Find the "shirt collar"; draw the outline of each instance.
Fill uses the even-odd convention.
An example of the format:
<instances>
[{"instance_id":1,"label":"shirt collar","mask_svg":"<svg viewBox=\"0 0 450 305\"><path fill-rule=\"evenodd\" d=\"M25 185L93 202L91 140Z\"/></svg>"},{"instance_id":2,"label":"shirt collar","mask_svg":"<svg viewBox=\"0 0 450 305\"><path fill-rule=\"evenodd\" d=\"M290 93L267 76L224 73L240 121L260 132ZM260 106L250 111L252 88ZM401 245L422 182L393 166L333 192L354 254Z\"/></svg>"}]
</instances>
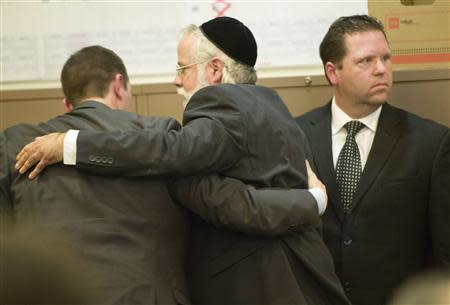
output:
<instances>
[{"instance_id":1,"label":"shirt collar","mask_svg":"<svg viewBox=\"0 0 450 305\"><path fill-rule=\"evenodd\" d=\"M342 129L345 124L353 119L349 116L337 105L335 101L335 97L333 97L331 106L332 122L331 120L332 135L336 134ZM377 108L378 109L365 117L357 120L362 122L365 126L373 132L375 132L378 124L378 122L382 108L382 106Z\"/></svg>"}]
</instances>

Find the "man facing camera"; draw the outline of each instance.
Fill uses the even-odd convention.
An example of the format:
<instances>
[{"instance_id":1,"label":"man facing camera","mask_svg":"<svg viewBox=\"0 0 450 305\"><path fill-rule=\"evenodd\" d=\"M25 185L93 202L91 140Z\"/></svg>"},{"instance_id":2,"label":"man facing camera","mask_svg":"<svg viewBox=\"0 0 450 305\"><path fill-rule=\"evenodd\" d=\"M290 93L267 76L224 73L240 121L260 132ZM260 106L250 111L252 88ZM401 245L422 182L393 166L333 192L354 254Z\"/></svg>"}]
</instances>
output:
<instances>
[{"instance_id":1,"label":"man facing camera","mask_svg":"<svg viewBox=\"0 0 450 305\"><path fill-rule=\"evenodd\" d=\"M90 46L77 51L66 61L61 74L61 82L65 97L64 103L68 113L37 125L20 124L7 129L0 136L0 216L3 222L12 222L13 228L31 227L35 231L57 231L66 243L81 253L83 260L94 275L89 281L95 284L90 287L98 297L97 304L189 304L188 295L184 273L184 259L188 228L188 220L184 210L175 204L170 197L165 179L156 177L131 178L100 176L79 171L74 168L59 165L50 167L36 179L31 181L22 176L14 169L15 157L23 145L44 134L76 128L84 131L143 130L180 128L174 119L148 118L124 111L132 109L133 102L127 72L122 60L111 50L98 46ZM98 162L108 165L112 160L108 158L99 158ZM93 292L86 292L86 296Z\"/></svg>"},{"instance_id":2,"label":"man facing camera","mask_svg":"<svg viewBox=\"0 0 450 305\"><path fill-rule=\"evenodd\" d=\"M334 96L328 104L301 116L297 120L309 139L318 175L327 187L330 204L323 217L324 227L324 239L333 256L337 273L351 302L356 305L385 304L395 287L408 277L424 268L430 255L434 264L449 267L450 257L450 136L449 128L394 107L387 103L392 84L392 70L391 53L382 24L374 18L364 15L338 18L331 26L319 47L326 75L333 88Z\"/></svg>"},{"instance_id":3,"label":"man facing camera","mask_svg":"<svg viewBox=\"0 0 450 305\"><path fill-rule=\"evenodd\" d=\"M183 118L183 127L179 130L147 130L140 132L122 132L104 133L80 131L76 141L77 150L75 163L77 168L104 174L139 175L175 175L184 176L217 173L222 177L238 179L258 188L297 189L298 201L312 205L316 216L326 208L326 191L319 180L307 178L313 176L306 168L305 159L309 154L308 142L279 96L271 89L255 85L256 79L255 65L257 56L257 45L252 33L243 23L231 17L221 17L206 22L199 27L193 25L185 29L178 45L178 64L175 85L186 98L186 107ZM270 224L256 236L242 233L235 225L238 212L231 219L215 212L227 195L219 182L194 178L182 179L175 184L173 192L181 203L198 215L193 224L188 275L194 304L348 304L347 300L336 276L331 258L319 234L317 222L309 222L304 226L294 225L284 230L285 236L274 236ZM32 178L45 164L62 161L62 140L52 144L54 154L41 153L38 142L28 146L19 157L18 167L22 173L32 164L39 161L37 168L31 174ZM217 190L216 200L204 205L205 192L198 189L208 191ZM91 160L97 156L114 159L110 165ZM272 224L277 215L269 213L264 223ZM282 217L289 218L291 211L285 209ZM285 203L275 200L282 210ZM267 207L256 202L260 211Z\"/></svg>"}]
</instances>

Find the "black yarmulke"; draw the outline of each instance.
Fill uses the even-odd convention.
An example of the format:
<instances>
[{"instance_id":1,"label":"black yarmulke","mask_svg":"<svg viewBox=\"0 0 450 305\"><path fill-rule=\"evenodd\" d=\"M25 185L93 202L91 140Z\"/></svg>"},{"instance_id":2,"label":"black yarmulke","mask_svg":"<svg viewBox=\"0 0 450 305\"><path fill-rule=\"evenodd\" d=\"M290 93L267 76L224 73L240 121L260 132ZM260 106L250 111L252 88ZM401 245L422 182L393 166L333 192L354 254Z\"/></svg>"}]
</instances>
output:
<instances>
[{"instance_id":1,"label":"black yarmulke","mask_svg":"<svg viewBox=\"0 0 450 305\"><path fill-rule=\"evenodd\" d=\"M218 17L202 24L200 28L203 33L209 41L210 41L227 55L238 62L254 67L257 57L257 46L255 38L249 29L241 22L236 19L229 17Z\"/></svg>"}]
</instances>

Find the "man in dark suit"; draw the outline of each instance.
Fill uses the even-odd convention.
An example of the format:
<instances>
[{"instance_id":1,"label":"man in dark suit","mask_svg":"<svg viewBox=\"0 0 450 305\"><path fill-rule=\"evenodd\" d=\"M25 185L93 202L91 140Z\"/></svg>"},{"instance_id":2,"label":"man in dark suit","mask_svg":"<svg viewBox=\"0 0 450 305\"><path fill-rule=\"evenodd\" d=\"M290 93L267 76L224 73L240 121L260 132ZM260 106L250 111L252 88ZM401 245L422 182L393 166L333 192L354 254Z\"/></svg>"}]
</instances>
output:
<instances>
[{"instance_id":1,"label":"man in dark suit","mask_svg":"<svg viewBox=\"0 0 450 305\"><path fill-rule=\"evenodd\" d=\"M254 68L257 56L256 43L250 30L235 18L221 17L204 23L201 27L193 26L186 28L178 46L178 64L175 84L187 103L183 120L184 126L178 131L161 131L99 133L80 131L77 140L76 166L81 169L107 174L146 175L187 175L213 173L242 180L257 187L298 188L300 201L313 201L316 211L322 211L326 204L325 192L318 180L309 191L306 166L305 157L309 155L308 143L280 98L273 90L255 85L256 75ZM251 236L236 232L235 219L214 212L218 207L229 206L222 197L227 196L217 182L194 178L185 178L175 184L173 192L182 203L201 217L194 220L192 234L189 279L193 302L197 304L348 304L347 300L335 274L331 258L322 240L315 223L305 226L293 225L285 236L275 238L271 228L259 232L262 236ZM56 150L49 153L34 152L35 144L27 147L19 157L18 167L22 173L39 158L41 166L62 159L62 143L55 143ZM205 194L202 190L217 190L216 203L204 203ZM95 161L99 158L113 159L110 165ZM278 216L269 214L263 221L270 221ZM243 218L253 213L242 209ZM217 223L222 227L213 226L208 222ZM23 163L29 157L33 160ZM37 172L43 167L38 165Z\"/></svg>"},{"instance_id":2,"label":"man in dark suit","mask_svg":"<svg viewBox=\"0 0 450 305\"><path fill-rule=\"evenodd\" d=\"M30 226L35 231L55 231L62 235L66 243L81 253L83 260L94 273L91 288L95 293L85 291L84 296L99 293L99 300L90 300L96 304L189 304L184 269L184 260L189 224L186 212L172 201L164 178L143 177L139 179L101 176L85 173L72 168L59 165L51 167L37 179L31 181L20 175L14 168L16 155L24 145L36 137L55 131L64 131L70 128L101 131L163 129L180 128L174 119L148 118L115 109L131 110L133 102L126 69L121 59L112 51L96 45L82 49L71 56L63 68L61 78L68 113L37 125L19 124L0 133L0 210L2 222L12 222L13 229ZM1 283L16 283L12 279L2 278L9 273L0 272ZM102 158L98 161L108 164L109 159Z\"/></svg>"},{"instance_id":3,"label":"man in dark suit","mask_svg":"<svg viewBox=\"0 0 450 305\"><path fill-rule=\"evenodd\" d=\"M448 128L389 105L386 101L392 84L391 54L382 24L370 16L341 17L331 25L320 46L320 52L326 75L334 90L334 96L330 103L301 116L297 120L309 139L318 176L326 185L330 203L323 217L325 242L333 255L337 273L351 302L357 305L384 304L395 287L409 276L425 267L430 252L435 264L449 267L450 257L450 134ZM345 158L355 161L361 170L359 179L345 169ZM352 126L347 133L348 123L355 120L364 124L356 135L352 137ZM346 147L356 147L356 159L350 158ZM348 181L356 180L354 191L350 191Z\"/></svg>"}]
</instances>

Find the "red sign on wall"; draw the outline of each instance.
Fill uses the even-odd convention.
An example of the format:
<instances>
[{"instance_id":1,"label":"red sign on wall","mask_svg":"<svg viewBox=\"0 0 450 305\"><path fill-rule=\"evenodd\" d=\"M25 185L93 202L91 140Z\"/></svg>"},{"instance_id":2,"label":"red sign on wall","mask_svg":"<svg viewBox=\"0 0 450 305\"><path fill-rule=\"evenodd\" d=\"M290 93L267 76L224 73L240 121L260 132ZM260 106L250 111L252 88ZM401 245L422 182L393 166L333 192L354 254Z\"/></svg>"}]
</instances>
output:
<instances>
[{"instance_id":1,"label":"red sign on wall","mask_svg":"<svg viewBox=\"0 0 450 305\"><path fill-rule=\"evenodd\" d=\"M226 2L226 0L216 0L213 4L213 10L216 11L216 17L219 17L224 16L225 12L230 8L231 4L231 3Z\"/></svg>"},{"instance_id":2,"label":"red sign on wall","mask_svg":"<svg viewBox=\"0 0 450 305\"><path fill-rule=\"evenodd\" d=\"M394 29L399 29L400 25L400 18L396 17L389 17L388 20L388 28L389 30Z\"/></svg>"}]
</instances>

